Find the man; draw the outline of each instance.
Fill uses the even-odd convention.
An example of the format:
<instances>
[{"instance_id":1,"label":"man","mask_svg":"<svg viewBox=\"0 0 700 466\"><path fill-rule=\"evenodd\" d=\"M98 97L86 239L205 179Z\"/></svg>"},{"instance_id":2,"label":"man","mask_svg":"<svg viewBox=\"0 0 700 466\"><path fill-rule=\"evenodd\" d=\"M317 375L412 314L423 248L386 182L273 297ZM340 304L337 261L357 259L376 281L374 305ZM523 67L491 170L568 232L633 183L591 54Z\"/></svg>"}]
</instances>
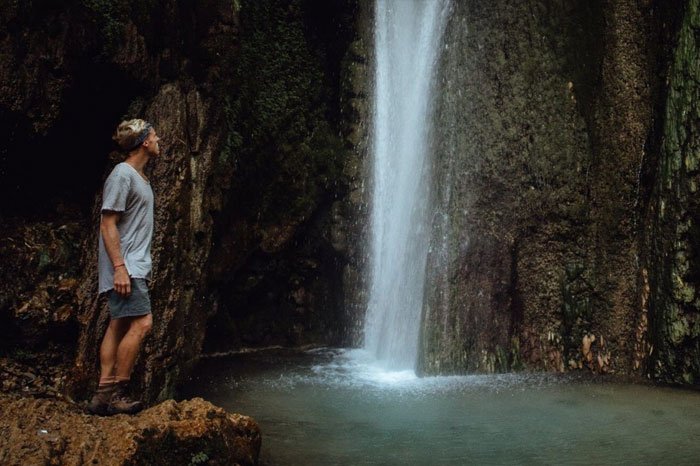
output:
<instances>
[{"instance_id":1,"label":"man","mask_svg":"<svg viewBox=\"0 0 700 466\"><path fill-rule=\"evenodd\" d=\"M160 155L159 139L152 125L139 118L121 122L112 138L127 155L125 161L116 165L105 182L101 212L98 265L99 269L99 293L107 293L110 321L100 348L100 359L101 371L98 389L88 406L89 413L108 415L123 413L134 414L142 409L142 402L129 399L125 392L142 342L152 325L152 319L148 287L151 271L151 245L154 223L153 217L154 207L153 193L150 184L143 171L149 160Z\"/></svg>"}]
</instances>

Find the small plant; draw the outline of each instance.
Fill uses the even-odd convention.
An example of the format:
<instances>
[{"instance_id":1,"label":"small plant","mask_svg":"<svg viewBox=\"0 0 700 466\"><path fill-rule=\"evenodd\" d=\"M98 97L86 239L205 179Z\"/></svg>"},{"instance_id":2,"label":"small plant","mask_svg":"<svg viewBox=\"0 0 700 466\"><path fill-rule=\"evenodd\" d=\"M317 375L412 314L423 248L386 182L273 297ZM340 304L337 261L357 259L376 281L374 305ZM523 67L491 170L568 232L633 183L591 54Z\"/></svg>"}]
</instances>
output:
<instances>
[{"instance_id":1,"label":"small plant","mask_svg":"<svg viewBox=\"0 0 700 466\"><path fill-rule=\"evenodd\" d=\"M202 465L207 463L209 459L208 455L203 451L200 451L192 456L189 465L192 466L198 465Z\"/></svg>"},{"instance_id":2,"label":"small plant","mask_svg":"<svg viewBox=\"0 0 700 466\"><path fill-rule=\"evenodd\" d=\"M23 362L27 362L31 361L35 358L35 354L29 351L20 348L14 350L11 354L11 358L17 361Z\"/></svg>"}]
</instances>

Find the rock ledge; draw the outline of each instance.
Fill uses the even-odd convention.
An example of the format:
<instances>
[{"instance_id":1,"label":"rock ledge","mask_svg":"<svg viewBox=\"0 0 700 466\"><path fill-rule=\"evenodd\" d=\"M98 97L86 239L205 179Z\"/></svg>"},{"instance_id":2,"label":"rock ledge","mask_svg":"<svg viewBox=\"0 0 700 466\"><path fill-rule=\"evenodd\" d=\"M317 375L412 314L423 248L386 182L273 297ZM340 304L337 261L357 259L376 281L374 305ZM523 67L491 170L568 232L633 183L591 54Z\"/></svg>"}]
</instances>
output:
<instances>
[{"instance_id":1,"label":"rock ledge","mask_svg":"<svg viewBox=\"0 0 700 466\"><path fill-rule=\"evenodd\" d=\"M11 394L0 394L0 464L7 465L33 464L62 465L181 465L197 464L218 465L252 465L257 463L261 442L260 430L253 418L230 413L200 398L179 402L169 400L150 408L135 416L121 415L103 418L84 414L78 406L62 401L47 399L21 397Z\"/></svg>"}]
</instances>

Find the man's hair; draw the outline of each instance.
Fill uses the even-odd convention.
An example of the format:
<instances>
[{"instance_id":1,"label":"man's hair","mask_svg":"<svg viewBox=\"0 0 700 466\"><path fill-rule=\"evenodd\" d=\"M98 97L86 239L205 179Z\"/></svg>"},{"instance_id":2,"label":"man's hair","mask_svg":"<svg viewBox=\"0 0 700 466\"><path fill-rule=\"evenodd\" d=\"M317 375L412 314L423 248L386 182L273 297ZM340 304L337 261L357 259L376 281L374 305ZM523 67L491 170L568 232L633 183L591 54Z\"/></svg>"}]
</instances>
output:
<instances>
[{"instance_id":1,"label":"man's hair","mask_svg":"<svg viewBox=\"0 0 700 466\"><path fill-rule=\"evenodd\" d=\"M151 124L141 119L133 119L123 121L118 125L112 138L123 151L131 151L141 145L146 138L152 126Z\"/></svg>"}]
</instances>

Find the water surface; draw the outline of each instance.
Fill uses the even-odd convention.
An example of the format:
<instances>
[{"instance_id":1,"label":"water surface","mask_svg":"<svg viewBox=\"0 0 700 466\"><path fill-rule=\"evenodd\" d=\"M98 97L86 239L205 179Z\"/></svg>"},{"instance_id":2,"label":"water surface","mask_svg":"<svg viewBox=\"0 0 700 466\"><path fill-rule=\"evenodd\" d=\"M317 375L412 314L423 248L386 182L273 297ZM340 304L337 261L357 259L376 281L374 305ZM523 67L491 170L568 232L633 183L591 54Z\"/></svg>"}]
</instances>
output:
<instances>
[{"instance_id":1,"label":"water surface","mask_svg":"<svg viewBox=\"0 0 700 466\"><path fill-rule=\"evenodd\" d=\"M263 433L262 459L269 465L417 465L511 464L700 464L700 393L677 389L616 383L573 376L562 377L543 374L515 374L417 378L411 371L385 372L375 367L362 350L318 350L309 352L271 351L205 359L185 391L186 397L201 396L231 411L250 415L258 421Z\"/></svg>"}]
</instances>

